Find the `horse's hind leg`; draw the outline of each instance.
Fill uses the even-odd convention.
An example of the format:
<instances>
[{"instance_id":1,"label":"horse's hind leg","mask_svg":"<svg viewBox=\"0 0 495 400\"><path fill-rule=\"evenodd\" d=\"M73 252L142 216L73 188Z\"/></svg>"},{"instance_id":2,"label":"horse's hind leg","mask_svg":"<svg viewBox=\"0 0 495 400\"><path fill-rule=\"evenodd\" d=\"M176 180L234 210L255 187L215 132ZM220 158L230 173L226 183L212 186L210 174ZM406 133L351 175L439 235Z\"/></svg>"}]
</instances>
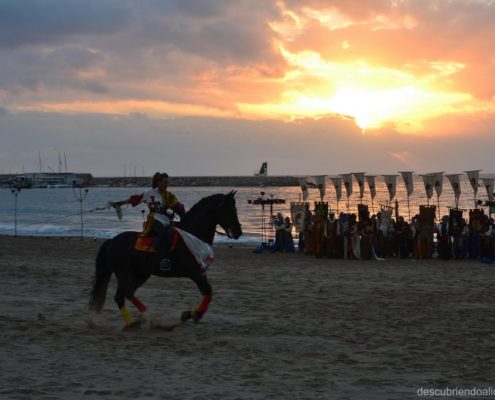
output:
<instances>
[{"instance_id":1,"label":"horse's hind leg","mask_svg":"<svg viewBox=\"0 0 495 400\"><path fill-rule=\"evenodd\" d=\"M125 301L126 287L121 284L120 280L119 280L117 289L115 294L114 299L125 322L126 326L130 326L133 324L133 320L128 310L125 306Z\"/></svg>"},{"instance_id":2,"label":"horse's hind leg","mask_svg":"<svg viewBox=\"0 0 495 400\"><path fill-rule=\"evenodd\" d=\"M118 286L115 294L114 299L125 322L125 326L124 329L135 327L139 327L141 325L141 321L135 322L131 316L125 304L125 300L128 294L132 287L132 278L130 274L120 271L115 274L118 282Z\"/></svg>"},{"instance_id":3,"label":"horse's hind leg","mask_svg":"<svg viewBox=\"0 0 495 400\"><path fill-rule=\"evenodd\" d=\"M147 308L135 295L136 290L151 276L147 274L139 276L133 278L126 293L126 298L131 301L141 314L141 318L144 319L144 314Z\"/></svg>"}]
</instances>

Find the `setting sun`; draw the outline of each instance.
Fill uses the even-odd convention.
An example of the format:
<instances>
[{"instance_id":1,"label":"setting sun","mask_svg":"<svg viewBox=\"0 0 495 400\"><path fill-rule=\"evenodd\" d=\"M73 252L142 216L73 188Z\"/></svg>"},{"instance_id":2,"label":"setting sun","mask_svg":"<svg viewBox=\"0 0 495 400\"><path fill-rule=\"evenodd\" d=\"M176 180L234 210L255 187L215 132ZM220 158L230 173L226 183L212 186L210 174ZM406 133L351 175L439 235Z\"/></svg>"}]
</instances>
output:
<instances>
[{"instance_id":1,"label":"setting sun","mask_svg":"<svg viewBox=\"0 0 495 400\"><path fill-rule=\"evenodd\" d=\"M320 117L331 114L338 114L352 118L362 130L379 128L385 125L392 124L399 132L422 133L424 121L451 112L453 107L470 101L473 97L466 93L446 91L436 88L433 82L438 81L439 76L448 76L463 67L447 62L436 62L428 66L428 72L419 77L400 70L372 65L362 61L341 63L325 61L318 53L307 51L293 54L280 45L280 51L290 67L282 81L287 88L277 102L261 104L252 104L242 103L238 105L241 111L249 115L259 115L263 116L276 115L290 119L301 117Z\"/></svg>"}]
</instances>

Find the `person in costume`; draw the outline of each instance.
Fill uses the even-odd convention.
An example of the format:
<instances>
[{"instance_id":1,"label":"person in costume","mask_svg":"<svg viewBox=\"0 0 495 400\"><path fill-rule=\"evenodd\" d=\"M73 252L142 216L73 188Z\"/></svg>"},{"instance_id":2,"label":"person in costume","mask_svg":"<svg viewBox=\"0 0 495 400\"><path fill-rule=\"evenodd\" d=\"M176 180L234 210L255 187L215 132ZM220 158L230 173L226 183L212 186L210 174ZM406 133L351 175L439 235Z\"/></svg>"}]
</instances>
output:
<instances>
[{"instance_id":1,"label":"person in costume","mask_svg":"<svg viewBox=\"0 0 495 400\"><path fill-rule=\"evenodd\" d=\"M450 221L450 227L451 235L453 238L453 251L454 257L458 259L466 257L467 253L467 245L468 229L466 221L463 217L462 219Z\"/></svg>"},{"instance_id":2,"label":"person in costume","mask_svg":"<svg viewBox=\"0 0 495 400\"><path fill-rule=\"evenodd\" d=\"M331 212L327 218L327 222L326 233L327 233L326 240L326 253L327 257L332 258L339 258L340 253L339 250L338 236L339 230L339 222L336 217L334 212Z\"/></svg>"},{"instance_id":3,"label":"person in costume","mask_svg":"<svg viewBox=\"0 0 495 400\"><path fill-rule=\"evenodd\" d=\"M359 222L361 237L361 260L368 260L372 259L373 255L373 249L374 227L373 223L370 218L366 218Z\"/></svg>"},{"instance_id":4,"label":"person in costume","mask_svg":"<svg viewBox=\"0 0 495 400\"><path fill-rule=\"evenodd\" d=\"M421 248L420 235L420 227L419 218L420 218L419 214L417 214L412 218L411 223L411 230L412 250L413 258L418 259L422 258Z\"/></svg>"},{"instance_id":5,"label":"person in costume","mask_svg":"<svg viewBox=\"0 0 495 400\"><path fill-rule=\"evenodd\" d=\"M289 217L286 217L284 221L285 221L285 228L286 236L285 247L285 251L289 253L294 253L295 249L293 237L292 233L293 225Z\"/></svg>"},{"instance_id":6,"label":"person in costume","mask_svg":"<svg viewBox=\"0 0 495 400\"><path fill-rule=\"evenodd\" d=\"M484 225L483 230L480 236L480 258L483 263L491 264L493 261L494 245L493 240L494 236L493 225L493 220L490 220L488 216L485 215L483 219Z\"/></svg>"},{"instance_id":7,"label":"person in costume","mask_svg":"<svg viewBox=\"0 0 495 400\"><path fill-rule=\"evenodd\" d=\"M182 217L185 213L185 209L176 196L168 190L169 182L169 177L167 173L162 173L158 172L153 175L150 189L140 194L133 195L129 198L125 200L113 203L114 206L129 204L134 207L142 203L146 204L150 210L143 231L142 236L157 236L154 245L160 258L160 270L167 271L171 269L171 263L169 257L169 250L171 243L173 214L176 214Z\"/></svg>"},{"instance_id":8,"label":"person in costume","mask_svg":"<svg viewBox=\"0 0 495 400\"><path fill-rule=\"evenodd\" d=\"M437 235L438 251L440 258L447 260L452 257L452 243L450 235L449 216L443 216L441 223L437 225L436 231Z\"/></svg>"},{"instance_id":9,"label":"person in costume","mask_svg":"<svg viewBox=\"0 0 495 400\"><path fill-rule=\"evenodd\" d=\"M274 219L272 219L274 228L275 230L275 240L272 251L275 252L279 251L283 251L285 247L285 242L286 242L285 238L286 234L285 229L285 222L283 217L281 213L278 213Z\"/></svg>"},{"instance_id":10,"label":"person in costume","mask_svg":"<svg viewBox=\"0 0 495 400\"><path fill-rule=\"evenodd\" d=\"M411 230L409 225L402 216L399 216L396 228L397 243L398 255L399 257L404 259L409 257L411 245L410 244Z\"/></svg>"}]
</instances>

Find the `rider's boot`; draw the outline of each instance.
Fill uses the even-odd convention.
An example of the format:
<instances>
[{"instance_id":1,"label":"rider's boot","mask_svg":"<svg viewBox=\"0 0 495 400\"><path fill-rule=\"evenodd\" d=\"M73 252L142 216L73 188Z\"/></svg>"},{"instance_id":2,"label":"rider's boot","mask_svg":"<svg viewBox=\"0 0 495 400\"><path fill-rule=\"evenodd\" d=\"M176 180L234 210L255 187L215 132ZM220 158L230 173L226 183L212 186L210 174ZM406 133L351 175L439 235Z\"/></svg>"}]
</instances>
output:
<instances>
[{"instance_id":1,"label":"rider's boot","mask_svg":"<svg viewBox=\"0 0 495 400\"><path fill-rule=\"evenodd\" d=\"M172 263L170 259L169 249L171 241L170 240L170 229L166 229L158 235L155 241L155 247L157 251L159 257L160 263L158 268L159 272L170 272L172 268Z\"/></svg>"}]
</instances>

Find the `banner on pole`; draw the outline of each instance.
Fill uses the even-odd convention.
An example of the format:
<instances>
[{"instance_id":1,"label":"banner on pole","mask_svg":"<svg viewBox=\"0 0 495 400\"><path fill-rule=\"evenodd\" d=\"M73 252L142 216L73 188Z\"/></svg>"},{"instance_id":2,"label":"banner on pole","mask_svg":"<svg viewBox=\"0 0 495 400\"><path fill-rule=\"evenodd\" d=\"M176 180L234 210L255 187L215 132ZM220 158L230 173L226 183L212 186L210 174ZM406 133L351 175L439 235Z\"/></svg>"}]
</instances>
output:
<instances>
[{"instance_id":1,"label":"banner on pole","mask_svg":"<svg viewBox=\"0 0 495 400\"><path fill-rule=\"evenodd\" d=\"M320 194L320 199L323 200L326 190L326 175L322 175L318 176L314 176L314 179Z\"/></svg>"},{"instance_id":2,"label":"banner on pole","mask_svg":"<svg viewBox=\"0 0 495 400\"><path fill-rule=\"evenodd\" d=\"M305 222L306 214L306 209L309 205L306 203L291 203L291 215L292 221L297 232L300 232L304 230L306 221Z\"/></svg>"},{"instance_id":3,"label":"banner on pole","mask_svg":"<svg viewBox=\"0 0 495 400\"><path fill-rule=\"evenodd\" d=\"M347 198L349 199L353 192L353 187L352 174L341 174L342 179L344 187L345 187Z\"/></svg>"},{"instance_id":4,"label":"banner on pole","mask_svg":"<svg viewBox=\"0 0 495 400\"><path fill-rule=\"evenodd\" d=\"M335 189L337 202L340 202L342 195L342 178L340 177L330 177L331 180Z\"/></svg>"},{"instance_id":5,"label":"banner on pole","mask_svg":"<svg viewBox=\"0 0 495 400\"><path fill-rule=\"evenodd\" d=\"M302 197L303 201L306 201L309 195L308 186L308 184L306 178L298 178L298 181L301 188L302 193Z\"/></svg>"},{"instance_id":6,"label":"banner on pole","mask_svg":"<svg viewBox=\"0 0 495 400\"><path fill-rule=\"evenodd\" d=\"M441 196L443 189L443 173L445 172L436 172L434 173L428 174L433 176L433 185L436 193L438 197Z\"/></svg>"},{"instance_id":7,"label":"banner on pole","mask_svg":"<svg viewBox=\"0 0 495 400\"><path fill-rule=\"evenodd\" d=\"M353 174L358 184L360 196L361 200L364 196L365 185L365 181L364 177L365 173L359 172L361 173L355 173Z\"/></svg>"},{"instance_id":8,"label":"banner on pole","mask_svg":"<svg viewBox=\"0 0 495 400\"><path fill-rule=\"evenodd\" d=\"M413 173L413 171L401 171L400 173L402 177L407 192L407 196L411 196L414 190Z\"/></svg>"},{"instance_id":9,"label":"banner on pole","mask_svg":"<svg viewBox=\"0 0 495 400\"><path fill-rule=\"evenodd\" d=\"M489 201L492 202L494 201L494 184L495 180L494 178L490 178L484 177L482 178L481 178L486 189L488 198Z\"/></svg>"},{"instance_id":10,"label":"banner on pole","mask_svg":"<svg viewBox=\"0 0 495 400\"><path fill-rule=\"evenodd\" d=\"M433 195L434 182L434 178L432 175L426 174L428 175L421 175L423 179L425 190L426 194L428 199L431 199Z\"/></svg>"},{"instance_id":11,"label":"banner on pole","mask_svg":"<svg viewBox=\"0 0 495 400\"><path fill-rule=\"evenodd\" d=\"M390 197L390 201L392 201L396 194L396 187L397 175L383 175L385 183L387 187Z\"/></svg>"},{"instance_id":12,"label":"banner on pole","mask_svg":"<svg viewBox=\"0 0 495 400\"><path fill-rule=\"evenodd\" d=\"M376 196L376 187L375 176L373 175L368 175L366 176L365 176L370 192L372 201Z\"/></svg>"},{"instance_id":13,"label":"banner on pole","mask_svg":"<svg viewBox=\"0 0 495 400\"><path fill-rule=\"evenodd\" d=\"M473 188L474 193L475 197L476 197L478 190L479 178L479 174L481 170L473 170L469 171L465 171L467 175L472 188Z\"/></svg>"},{"instance_id":14,"label":"banner on pole","mask_svg":"<svg viewBox=\"0 0 495 400\"><path fill-rule=\"evenodd\" d=\"M461 193L460 178L460 174L449 174L445 176L448 178L448 179L452 187L454 194L457 199L460 197Z\"/></svg>"}]
</instances>

